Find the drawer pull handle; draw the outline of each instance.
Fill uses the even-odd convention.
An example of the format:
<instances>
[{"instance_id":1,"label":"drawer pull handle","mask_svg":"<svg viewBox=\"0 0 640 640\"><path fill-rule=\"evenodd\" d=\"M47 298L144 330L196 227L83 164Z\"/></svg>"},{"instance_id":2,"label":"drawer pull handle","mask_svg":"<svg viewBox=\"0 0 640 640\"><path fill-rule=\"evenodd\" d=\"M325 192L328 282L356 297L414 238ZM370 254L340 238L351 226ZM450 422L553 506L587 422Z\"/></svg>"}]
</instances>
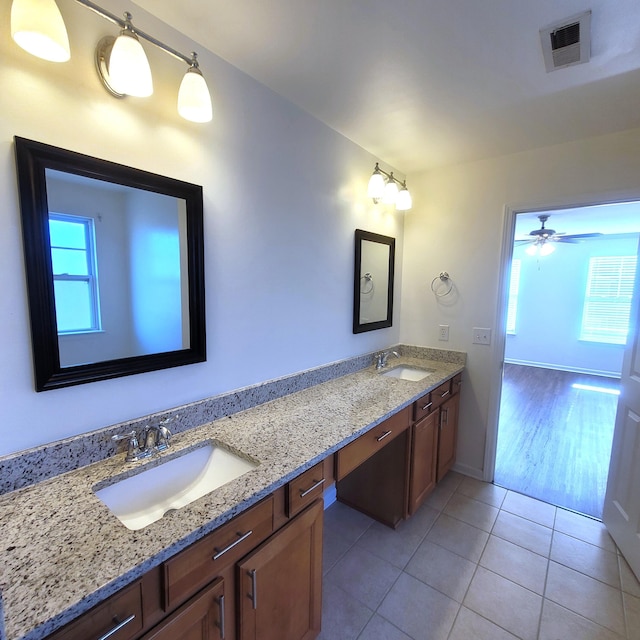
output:
<instances>
[{"instance_id":1,"label":"drawer pull handle","mask_svg":"<svg viewBox=\"0 0 640 640\"><path fill-rule=\"evenodd\" d=\"M252 602L252 607L254 610L257 609L257 583L256 570L254 569L249 572L252 582L252 596L251 594Z\"/></svg>"},{"instance_id":2,"label":"drawer pull handle","mask_svg":"<svg viewBox=\"0 0 640 640\"><path fill-rule=\"evenodd\" d=\"M425 405L422 407L422 411L428 410L431 406L432 406L433 402L429 402L429 403Z\"/></svg>"},{"instance_id":3,"label":"drawer pull handle","mask_svg":"<svg viewBox=\"0 0 640 640\"><path fill-rule=\"evenodd\" d=\"M235 541L229 545L225 548L219 551L217 547L213 547L217 552L213 557L214 561L218 559L227 552L248 538L254 532L251 530L244 534L237 532L237 535L240 536L238 540Z\"/></svg>"},{"instance_id":4,"label":"drawer pull handle","mask_svg":"<svg viewBox=\"0 0 640 640\"><path fill-rule=\"evenodd\" d=\"M225 640L225 608L224 604L225 602L225 598L223 594L218 598L219 612L219 617L220 639Z\"/></svg>"},{"instance_id":5,"label":"drawer pull handle","mask_svg":"<svg viewBox=\"0 0 640 640\"><path fill-rule=\"evenodd\" d=\"M450 390L446 390L446 391L442 393L440 397L443 398L447 396L450 392Z\"/></svg>"},{"instance_id":6,"label":"drawer pull handle","mask_svg":"<svg viewBox=\"0 0 640 640\"><path fill-rule=\"evenodd\" d=\"M323 484L324 484L325 480L324 478L316 482L310 488L306 490L300 490L300 498L304 498L305 497L315 489Z\"/></svg>"},{"instance_id":7,"label":"drawer pull handle","mask_svg":"<svg viewBox=\"0 0 640 640\"><path fill-rule=\"evenodd\" d=\"M133 614L118 624L106 633L97 640L106 640L115 634L120 630L126 625L135 619L135 614Z\"/></svg>"},{"instance_id":8,"label":"drawer pull handle","mask_svg":"<svg viewBox=\"0 0 640 640\"><path fill-rule=\"evenodd\" d=\"M392 430L388 430L377 438L376 439L378 443L387 437L392 433Z\"/></svg>"}]
</instances>

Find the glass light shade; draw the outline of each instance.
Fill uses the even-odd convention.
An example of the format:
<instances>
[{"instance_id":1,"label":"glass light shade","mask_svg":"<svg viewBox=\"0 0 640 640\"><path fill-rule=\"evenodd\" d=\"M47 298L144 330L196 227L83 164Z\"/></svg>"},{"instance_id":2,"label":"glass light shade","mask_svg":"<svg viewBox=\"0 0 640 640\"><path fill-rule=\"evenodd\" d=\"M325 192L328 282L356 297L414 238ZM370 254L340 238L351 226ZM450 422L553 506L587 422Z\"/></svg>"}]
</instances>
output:
<instances>
[{"instance_id":1,"label":"glass light shade","mask_svg":"<svg viewBox=\"0 0 640 640\"><path fill-rule=\"evenodd\" d=\"M536 244L532 244L527 247L525 251L528 255L532 256L536 256L538 253L538 245Z\"/></svg>"},{"instance_id":2,"label":"glass light shade","mask_svg":"<svg viewBox=\"0 0 640 640\"><path fill-rule=\"evenodd\" d=\"M388 204L395 204L398 193L398 186L393 178L389 178L386 184L384 191L383 199L383 203Z\"/></svg>"},{"instance_id":3,"label":"glass light shade","mask_svg":"<svg viewBox=\"0 0 640 640\"><path fill-rule=\"evenodd\" d=\"M412 199L410 193L404 184L398 193L396 200L396 209L400 211L405 211L411 209L412 205Z\"/></svg>"},{"instance_id":4,"label":"glass light shade","mask_svg":"<svg viewBox=\"0 0 640 640\"><path fill-rule=\"evenodd\" d=\"M202 74L198 68L192 66L186 72L181 83L178 96L178 111L181 116L187 120L199 123L208 122L212 120L212 106L209 91L205 80Z\"/></svg>"},{"instance_id":5,"label":"glass light shade","mask_svg":"<svg viewBox=\"0 0 640 640\"><path fill-rule=\"evenodd\" d=\"M541 245L540 250L540 254L541 256L545 256L549 255L555 251L555 247L550 243L546 242Z\"/></svg>"},{"instance_id":6,"label":"glass light shade","mask_svg":"<svg viewBox=\"0 0 640 640\"><path fill-rule=\"evenodd\" d=\"M11 9L11 34L14 41L22 48L33 55L49 61L62 62L69 60L70 56L70 47L65 24L55 0L14 0Z\"/></svg>"},{"instance_id":7,"label":"glass light shade","mask_svg":"<svg viewBox=\"0 0 640 640\"><path fill-rule=\"evenodd\" d=\"M115 91L122 94L139 97L147 97L153 94L153 85L150 67L144 50L137 37L130 31L124 29L114 42L109 61L109 82Z\"/></svg>"},{"instance_id":8,"label":"glass light shade","mask_svg":"<svg viewBox=\"0 0 640 640\"><path fill-rule=\"evenodd\" d=\"M367 193L368 197L375 199L380 199L383 197L386 183L383 175L376 169L370 178L368 185L368 189Z\"/></svg>"}]
</instances>

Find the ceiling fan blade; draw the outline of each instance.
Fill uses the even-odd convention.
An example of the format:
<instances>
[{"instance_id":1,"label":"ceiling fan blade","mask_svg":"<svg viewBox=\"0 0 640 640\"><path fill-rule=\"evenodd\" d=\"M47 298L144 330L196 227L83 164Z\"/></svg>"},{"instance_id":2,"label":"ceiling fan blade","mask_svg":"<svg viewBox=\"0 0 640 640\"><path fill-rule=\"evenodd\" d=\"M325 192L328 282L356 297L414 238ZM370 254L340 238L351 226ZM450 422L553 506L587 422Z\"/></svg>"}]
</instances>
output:
<instances>
[{"instance_id":1,"label":"ceiling fan blade","mask_svg":"<svg viewBox=\"0 0 640 640\"><path fill-rule=\"evenodd\" d=\"M585 233L583 234L572 234L566 235L563 237L570 238L581 238L598 237L604 235L601 233Z\"/></svg>"},{"instance_id":2,"label":"ceiling fan blade","mask_svg":"<svg viewBox=\"0 0 640 640\"><path fill-rule=\"evenodd\" d=\"M556 237L552 238L552 241L556 242L569 243L578 244L580 240L577 240L570 236L566 236L562 237Z\"/></svg>"}]
</instances>

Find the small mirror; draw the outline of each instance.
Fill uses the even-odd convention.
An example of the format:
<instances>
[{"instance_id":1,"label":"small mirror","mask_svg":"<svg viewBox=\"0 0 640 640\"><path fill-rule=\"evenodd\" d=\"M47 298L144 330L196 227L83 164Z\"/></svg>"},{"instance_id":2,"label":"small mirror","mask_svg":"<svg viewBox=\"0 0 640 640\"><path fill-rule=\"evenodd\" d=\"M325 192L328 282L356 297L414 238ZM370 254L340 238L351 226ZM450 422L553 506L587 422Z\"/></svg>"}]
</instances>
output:
<instances>
[{"instance_id":1,"label":"small mirror","mask_svg":"<svg viewBox=\"0 0 640 640\"><path fill-rule=\"evenodd\" d=\"M16 137L15 141L36 384L39 391L181 365L205 360L202 187Z\"/></svg>"},{"instance_id":2,"label":"small mirror","mask_svg":"<svg viewBox=\"0 0 640 640\"><path fill-rule=\"evenodd\" d=\"M353 327L353 333L359 333L392 326L394 274L395 238L356 229L355 234L354 302Z\"/></svg>"}]
</instances>

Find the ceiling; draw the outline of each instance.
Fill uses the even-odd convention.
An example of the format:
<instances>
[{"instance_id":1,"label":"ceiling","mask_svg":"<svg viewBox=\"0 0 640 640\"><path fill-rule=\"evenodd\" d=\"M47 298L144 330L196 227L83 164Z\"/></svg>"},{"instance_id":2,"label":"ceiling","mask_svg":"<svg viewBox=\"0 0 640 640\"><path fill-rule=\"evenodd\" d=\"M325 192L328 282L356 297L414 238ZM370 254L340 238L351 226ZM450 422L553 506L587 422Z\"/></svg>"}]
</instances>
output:
<instances>
[{"instance_id":1,"label":"ceiling","mask_svg":"<svg viewBox=\"0 0 640 640\"><path fill-rule=\"evenodd\" d=\"M521 151L640 126L640 2L631 0L340 0L135 0L137 4L300 107L401 172L409 175L436 167ZM591 62L546 73L538 30L588 9L592 10Z\"/></svg>"},{"instance_id":2,"label":"ceiling","mask_svg":"<svg viewBox=\"0 0 640 640\"><path fill-rule=\"evenodd\" d=\"M550 216L544 227L563 234L598 233L605 235L611 234L640 233L640 203L634 202L619 203L580 207L555 210L520 213L516 216L515 227L515 239L523 239L529 237L530 231L541 228L541 222L537 217L543 213Z\"/></svg>"}]
</instances>

